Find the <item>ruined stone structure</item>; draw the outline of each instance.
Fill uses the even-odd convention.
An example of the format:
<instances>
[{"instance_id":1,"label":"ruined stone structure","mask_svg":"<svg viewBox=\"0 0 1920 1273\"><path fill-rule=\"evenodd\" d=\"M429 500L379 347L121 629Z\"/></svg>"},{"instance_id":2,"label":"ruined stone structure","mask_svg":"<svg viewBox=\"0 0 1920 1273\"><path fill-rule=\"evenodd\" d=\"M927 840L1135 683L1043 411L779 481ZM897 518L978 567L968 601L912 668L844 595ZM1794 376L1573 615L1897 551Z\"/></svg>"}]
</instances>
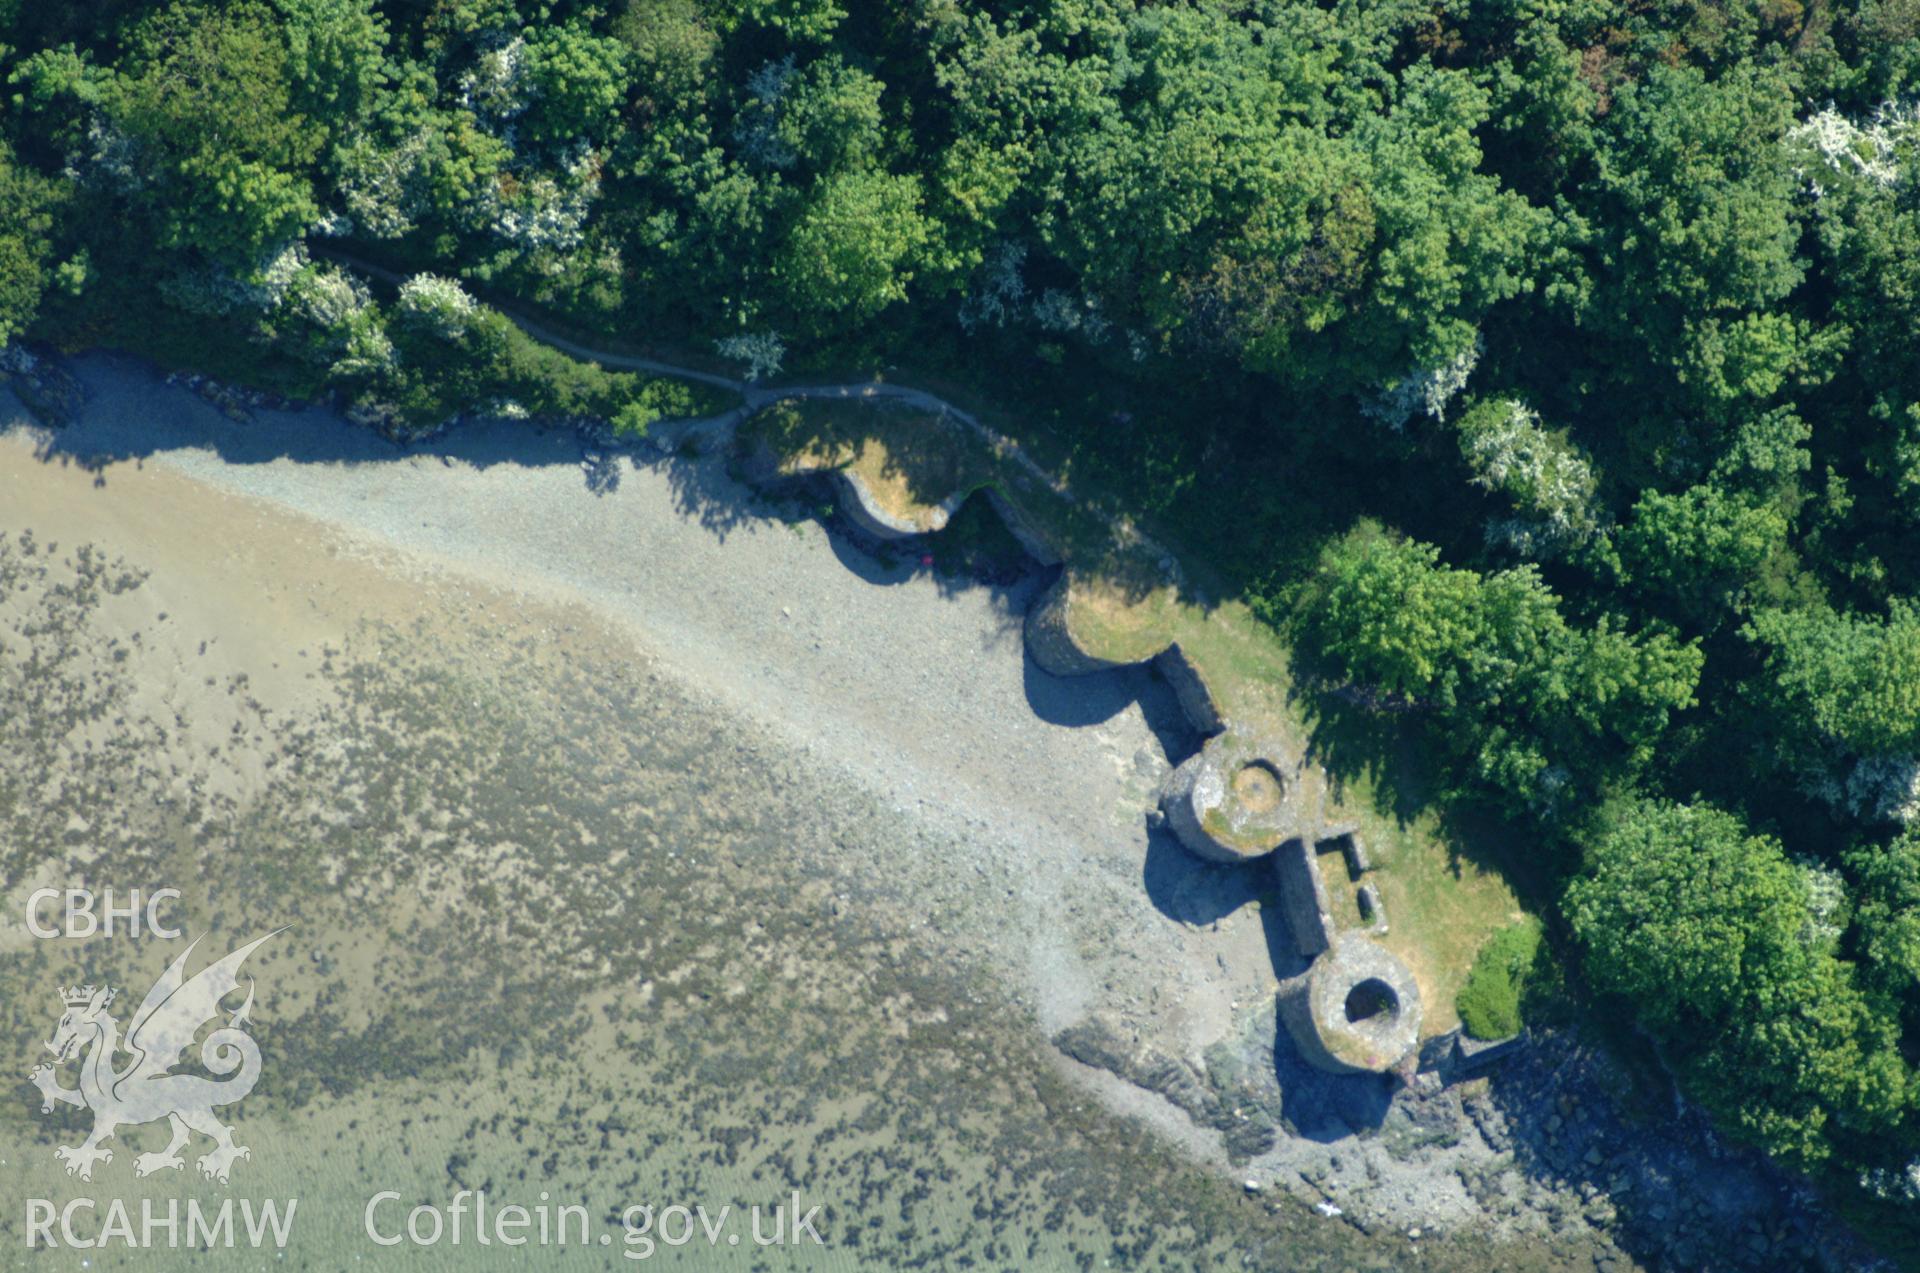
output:
<instances>
[{"instance_id":1,"label":"ruined stone structure","mask_svg":"<svg viewBox=\"0 0 1920 1273\"><path fill-rule=\"evenodd\" d=\"M1153 659L1153 666L1173 690L1185 716L1199 734L1209 736L1226 729L1226 721L1206 681L1177 641L1173 642Z\"/></svg>"},{"instance_id":2,"label":"ruined stone structure","mask_svg":"<svg viewBox=\"0 0 1920 1273\"><path fill-rule=\"evenodd\" d=\"M1304 1057L1319 1068L1342 1073L1384 1071L1400 1063L1418 1044L1421 1007L1418 987L1404 963L1373 939L1389 931L1380 889L1364 879L1373 865L1355 826L1323 826L1324 776L1301 755L1278 743L1229 728L1213 737L1171 777L1163 797L1169 824L1187 848L1209 861L1229 863L1266 859L1272 862L1282 910L1297 953L1312 961L1307 971L1281 985L1279 1012ZM1324 871L1339 870L1340 904Z\"/></svg>"},{"instance_id":3,"label":"ruined stone structure","mask_svg":"<svg viewBox=\"0 0 1920 1273\"><path fill-rule=\"evenodd\" d=\"M1373 867L1355 826L1326 826L1327 777L1300 749L1227 719L1205 678L1178 642L1147 656L1173 690L1188 721L1207 741L1169 779L1162 798L1168 825L1191 853L1219 864L1271 861L1287 925L1298 953L1312 962L1304 973L1283 983L1276 1009L1307 1061L1339 1073L1386 1071L1403 1061L1417 1045L1422 1009L1417 985L1404 963L1373 939L1389 932L1380 889L1361 880ZM1064 569L1025 616L1025 642L1036 664L1055 676L1074 676L1126 667L1129 662L1093 653L1076 640L1070 622L1072 575ZM834 469L841 510L850 521L878 539L899 539L941 528L966 494L961 490L911 522L883 508L855 472ZM989 484L986 496L1016 539L1042 564L1061 564L1061 554L1004 494ZM770 452L742 458L748 480L763 481L786 476ZM1323 858L1345 867L1337 900L1323 873Z\"/></svg>"},{"instance_id":4,"label":"ruined stone structure","mask_svg":"<svg viewBox=\"0 0 1920 1273\"><path fill-rule=\"evenodd\" d=\"M916 517L903 517L892 512L878 499L858 472L842 467L827 470L835 486L839 510L847 520L874 538L882 540L898 540L938 531L944 528L965 498L966 492L955 492L939 503L922 509Z\"/></svg>"},{"instance_id":5,"label":"ruined stone structure","mask_svg":"<svg viewBox=\"0 0 1920 1273\"><path fill-rule=\"evenodd\" d=\"M1384 910L1384 906L1377 888L1371 884L1364 884L1358 889L1357 900L1362 919L1369 923L1368 932L1378 935L1384 935L1389 931Z\"/></svg>"},{"instance_id":6,"label":"ruined stone structure","mask_svg":"<svg viewBox=\"0 0 1920 1273\"><path fill-rule=\"evenodd\" d=\"M1315 1066L1334 1072L1384 1072L1412 1053L1418 1041L1421 1012L1420 995L1411 973L1397 957L1361 933L1343 933L1302 974L1283 983L1279 995L1280 1014L1304 1057Z\"/></svg>"},{"instance_id":7,"label":"ruined stone structure","mask_svg":"<svg viewBox=\"0 0 1920 1273\"><path fill-rule=\"evenodd\" d=\"M1074 640L1068 621L1070 574L1063 571L1044 595L1032 604L1025 619L1024 634L1027 648L1037 664L1048 673L1058 676L1076 676L1119 668L1127 664L1089 653Z\"/></svg>"},{"instance_id":8,"label":"ruined stone structure","mask_svg":"<svg viewBox=\"0 0 1920 1273\"><path fill-rule=\"evenodd\" d=\"M1282 843L1315 832L1325 795L1324 780L1317 767L1308 766L1301 755L1273 741L1230 728L1208 739L1200 751L1181 765L1169 781L1164 800L1170 824L1187 848L1210 861L1235 862L1264 857Z\"/></svg>"},{"instance_id":9,"label":"ruined stone structure","mask_svg":"<svg viewBox=\"0 0 1920 1273\"><path fill-rule=\"evenodd\" d=\"M1383 1071L1401 1062L1418 1043L1421 1005L1417 984L1403 963L1372 938L1388 932L1387 917L1378 887L1361 881L1372 865L1355 827L1330 828L1313 839L1298 838L1280 845L1273 857L1285 917L1299 952L1314 961L1306 972L1281 985L1281 1016L1305 1057L1316 1066L1338 1072ZM1354 913L1360 927L1338 923L1321 863L1337 859L1354 888Z\"/></svg>"}]
</instances>

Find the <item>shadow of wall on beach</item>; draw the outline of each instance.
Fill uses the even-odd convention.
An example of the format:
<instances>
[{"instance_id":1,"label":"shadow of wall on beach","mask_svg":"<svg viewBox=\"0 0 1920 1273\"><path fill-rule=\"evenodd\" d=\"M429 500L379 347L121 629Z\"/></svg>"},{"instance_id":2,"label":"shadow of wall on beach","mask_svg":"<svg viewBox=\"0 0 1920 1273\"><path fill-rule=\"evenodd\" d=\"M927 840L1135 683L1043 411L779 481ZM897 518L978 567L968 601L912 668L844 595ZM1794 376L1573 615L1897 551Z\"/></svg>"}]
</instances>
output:
<instances>
[{"instance_id":1,"label":"shadow of wall on beach","mask_svg":"<svg viewBox=\"0 0 1920 1273\"><path fill-rule=\"evenodd\" d=\"M116 354L91 353L70 360L87 391L85 410L63 428L40 428L23 408L0 411L0 431L27 429L42 463L79 466L110 487L112 466L200 452L222 465L374 466L421 461L486 471L500 467L577 469L582 489L601 496L616 492L627 466L655 468L667 478L676 511L722 541L735 530L775 522L818 521L841 565L864 582L883 587L930 579L944 594L984 589L1008 615L1023 615L1055 573L1017 550L1018 564L999 561L985 579L956 568L940 533L899 542L877 542L840 517L827 479L817 476L760 488L741 481L726 454L676 454L650 439L609 441L563 425L499 419L471 419L431 436L400 442L349 421L327 406L256 409L245 419L234 419L184 385L169 384L146 363ZM1170 765L1178 765L1201 743L1169 686L1149 667L1131 666L1086 676L1056 677L1041 669L1022 645L1023 685L1028 705L1041 721L1065 728L1097 727L1136 705ZM0 387L0 402L13 404L13 396Z\"/></svg>"},{"instance_id":2,"label":"shadow of wall on beach","mask_svg":"<svg viewBox=\"0 0 1920 1273\"><path fill-rule=\"evenodd\" d=\"M1210 926L1256 903L1267 955L1276 981L1302 974L1310 964L1298 951L1278 902L1276 877L1269 859L1229 864L1207 863L1190 852L1170 829L1163 825L1149 828L1142 875L1144 887L1156 908L1173 921L1193 927ZM1281 1107L1291 1135L1327 1144L1369 1133L1382 1125L1391 1103L1393 1080L1387 1075L1333 1075L1308 1064L1287 1030L1276 1022L1271 1041L1272 1064L1281 1091Z\"/></svg>"},{"instance_id":3,"label":"shadow of wall on beach","mask_svg":"<svg viewBox=\"0 0 1920 1273\"><path fill-rule=\"evenodd\" d=\"M1050 724L1073 728L1099 725L1136 704L1158 743L1169 766L1176 766L1198 750L1203 738L1188 721L1171 686L1148 666L1136 664L1108 671L1069 677L1056 676L1044 670L1024 647L1023 679L1027 703L1037 716ZM1026 604L1036 600L1046 589L1037 582L1023 590Z\"/></svg>"}]
</instances>

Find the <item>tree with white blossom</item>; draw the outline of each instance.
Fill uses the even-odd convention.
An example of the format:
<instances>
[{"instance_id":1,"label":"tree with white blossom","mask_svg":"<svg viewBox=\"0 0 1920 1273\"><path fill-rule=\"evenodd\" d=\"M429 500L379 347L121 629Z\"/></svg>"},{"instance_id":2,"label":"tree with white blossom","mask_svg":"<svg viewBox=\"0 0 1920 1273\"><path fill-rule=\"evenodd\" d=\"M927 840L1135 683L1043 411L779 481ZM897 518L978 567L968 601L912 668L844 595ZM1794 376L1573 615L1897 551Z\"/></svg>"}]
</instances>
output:
<instances>
[{"instance_id":1,"label":"tree with white blossom","mask_svg":"<svg viewBox=\"0 0 1920 1273\"><path fill-rule=\"evenodd\" d=\"M458 281L428 274L417 274L401 283L395 307L396 319L451 342L465 335L477 310L477 304Z\"/></svg>"}]
</instances>

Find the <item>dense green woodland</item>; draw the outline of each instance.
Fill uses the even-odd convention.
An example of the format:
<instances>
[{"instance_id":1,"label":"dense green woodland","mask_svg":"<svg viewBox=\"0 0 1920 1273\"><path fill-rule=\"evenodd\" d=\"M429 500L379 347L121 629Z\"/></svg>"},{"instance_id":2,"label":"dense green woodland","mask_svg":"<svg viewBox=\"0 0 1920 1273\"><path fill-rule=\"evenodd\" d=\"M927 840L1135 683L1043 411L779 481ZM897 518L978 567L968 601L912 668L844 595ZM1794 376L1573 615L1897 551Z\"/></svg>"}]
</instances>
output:
<instances>
[{"instance_id":1,"label":"dense green woodland","mask_svg":"<svg viewBox=\"0 0 1920 1273\"><path fill-rule=\"evenodd\" d=\"M422 422L465 408L615 415L629 428L694 404L683 389L601 376L532 352L487 300L768 375L897 367L988 396L1034 449L1146 518L1289 637L1332 763L1379 769L1390 798L1442 807L1466 850L1496 858L1539 904L1572 994L1679 1080L1727 1129L1811 1173L1910 1250L1920 1248L1920 245L1920 0L996 0L97 0L0 0L0 336L122 347L308 394L328 388ZM380 297L322 253L333 246L414 276Z\"/></svg>"}]
</instances>

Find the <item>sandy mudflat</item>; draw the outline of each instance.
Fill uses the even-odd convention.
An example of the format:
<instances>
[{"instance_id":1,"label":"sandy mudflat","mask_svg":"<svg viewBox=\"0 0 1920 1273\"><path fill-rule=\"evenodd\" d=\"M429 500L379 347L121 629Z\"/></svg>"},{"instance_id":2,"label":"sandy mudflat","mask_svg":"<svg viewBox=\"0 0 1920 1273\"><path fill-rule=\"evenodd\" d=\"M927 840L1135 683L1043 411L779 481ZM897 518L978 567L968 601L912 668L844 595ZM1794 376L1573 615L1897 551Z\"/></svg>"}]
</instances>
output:
<instances>
[{"instance_id":1,"label":"sandy mudflat","mask_svg":"<svg viewBox=\"0 0 1920 1273\"><path fill-rule=\"evenodd\" d=\"M620 483L609 493L590 490L576 436L513 425L466 429L409 453L316 409L236 423L137 364L92 357L78 367L91 395L82 418L54 436L32 429L10 398L0 462L0 505L45 537L103 537L135 561L150 557L175 593L157 606L202 613L258 684L365 613L395 614L409 577L541 604L577 605L631 635L641 652L724 708L770 728L839 777L952 834L962 851L950 860L873 860L865 869L899 882L951 945L991 966L1049 1034L1098 1008L1123 1014L1176 1054L1198 1054L1274 984L1267 935L1257 921L1234 922L1218 883L1145 828L1170 747L1187 744L1172 697L1144 672L1059 681L1026 659L1019 626L1033 583L1005 589L934 577L911 559L889 567L730 481L722 460L620 461ZM1186 1122L1152 1097L1087 1074L1107 1096L1179 1132ZM328 566L295 565L275 543L324 540Z\"/></svg>"},{"instance_id":2,"label":"sandy mudflat","mask_svg":"<svg viewBox=\"0 0 1920 1273\"><path fill-rule=\"evenodd\" d=\"M88 360L85 418L52 436L0 402L0 839L9 859L0 980L17 1020L0 1060L25 1075L60 1010L51 988L85 975L137 997L171 947L29 940L18 907L36 884L163 882L185 887L186 927L218 942L283 929L255 959L270 1072L236 1123L258 1152L238 1170L244 1195L299 1197L309 1219L286 1267L337 1269L368 1255L358 1208L379 1185L432 1201L453 1185L586 1199L600 1216L633 1201L758 1202L798 1187L826 1207L837 1241L781 1267L890 1267L951 1251L1062 1268L1122 1248L1198 1257L1255 1242L1341 1268L1357 1236L1293 1208L1273 1215L1188 1161L1219 1150L1158 1098L1063 1061L1039 1031L1180 972L1147 957L1185 933L1146 896L1141 817L1165 760L1134 693L1172 714L1145 677L1062 686L1027 676L1018 629L1023 596L887 573L807 523L774 518L725 480L718 461L626 470L617 492L589 494L572 437L464 434L445 452L405 455L317 413L236 426L139 367ZM85 1134L85 1113L41 1112L26 1093L0 1110L0 1182L13 1197L225 1195L193 1174L136 1181L129 1166L154 1129L127 1128L91 1184L63 1177L52 1152ZM97 1267L201 1268L196 1257L96 1251ZM1085 1098L1088 1085L1168 1133L1160 1146ZM469 1249L411 1258L410 1267L494 1267ZM7 1209L0 1236L17 1247L22 1219Z\"/></svg>"}]
</instances>

